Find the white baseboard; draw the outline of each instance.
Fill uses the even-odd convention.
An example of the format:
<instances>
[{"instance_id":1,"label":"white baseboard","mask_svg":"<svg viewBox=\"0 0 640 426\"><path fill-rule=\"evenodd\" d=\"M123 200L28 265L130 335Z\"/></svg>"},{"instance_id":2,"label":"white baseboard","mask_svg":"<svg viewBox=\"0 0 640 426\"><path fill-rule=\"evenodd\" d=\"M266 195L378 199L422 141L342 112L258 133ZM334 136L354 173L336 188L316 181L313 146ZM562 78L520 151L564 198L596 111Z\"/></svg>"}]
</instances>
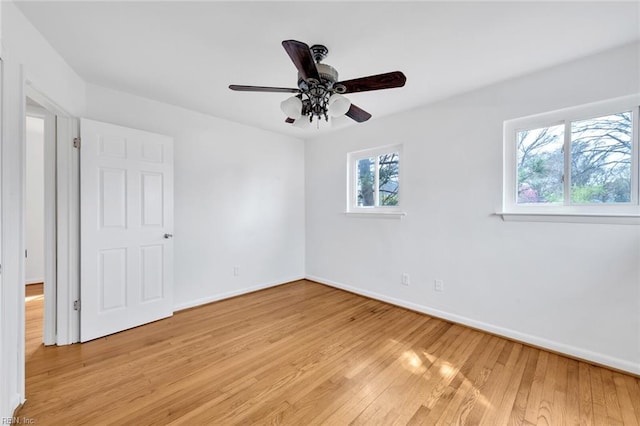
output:
<instances>
[{"instance_id":1,"label":"white baseboard","mask_svg":"<svg viewBox=\"0 0 640 426\"><path fill-rule=\"evenodd\" d=\"M436 317L484 331L555 352L565 354L569 356L634 374L640 376L640 363L614 357L582 348L547 339L537 336L523 333L510 329L475 320L470 318L450 313L414 303L377 293L365 290L319 277L307 275L306 279L381 301Z\"/></svg>"},{"instance_id":2,"label":"white baseboard","mask_svg":"<svg viewBox=\"0 0 640 426\"><path fill-rule=\"evenodd\" d=\"M44 278L27 278L25 281L25 285L36 284L40 283L44 283Z\"/></svg>"},{"instance_id":3,"label":"white baseboard","mask_svg":"<svg viewBox=\"0 0 640 426\"><path fill-rule=\"evenodd\" d=\"M210 296L179 304L174 306L174 312L175 312L191 308L218 301L245 294L291 282L301 280L305 278L304 276L300 275L266 283L231 291Z\"/></svg>"}]
</instances>

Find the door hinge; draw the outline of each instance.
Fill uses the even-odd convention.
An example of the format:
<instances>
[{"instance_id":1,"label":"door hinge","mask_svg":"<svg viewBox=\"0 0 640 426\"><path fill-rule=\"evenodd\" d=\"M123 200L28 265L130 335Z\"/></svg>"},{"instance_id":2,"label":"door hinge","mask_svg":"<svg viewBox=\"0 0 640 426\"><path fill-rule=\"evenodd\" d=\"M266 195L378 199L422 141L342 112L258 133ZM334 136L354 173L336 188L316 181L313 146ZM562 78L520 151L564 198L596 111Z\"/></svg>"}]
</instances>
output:
<instances>
[{"instance_id":1,"label":"door hinge","mask_svg":"<svg viewBox=\"0 0 640 426\"><path fill-rule=\"evenodd\" d=\"M80 302L81 301L77 300L73 302L73 309L76 311L80 311Z\"/></svg>"},{"instance_id":2,"label":"door hinge","mask_svg":"<svg viewBox=\"0 0 640 426\"><path fill-rule=\"evenodd\" d=\"M73 139L73 147L78 149L80 148L81 140L79 137L77 137Z\"/></svg>"},{"instance_id":3,"label":"door hinge","mask_svg":"<svg viewBox=\"0 0 640 426\"><path fill-rule=\"evenodd\" d=\"M28 258L28 252L29 251L25 250L25 258Z\"/></svg>"}]
</instances>

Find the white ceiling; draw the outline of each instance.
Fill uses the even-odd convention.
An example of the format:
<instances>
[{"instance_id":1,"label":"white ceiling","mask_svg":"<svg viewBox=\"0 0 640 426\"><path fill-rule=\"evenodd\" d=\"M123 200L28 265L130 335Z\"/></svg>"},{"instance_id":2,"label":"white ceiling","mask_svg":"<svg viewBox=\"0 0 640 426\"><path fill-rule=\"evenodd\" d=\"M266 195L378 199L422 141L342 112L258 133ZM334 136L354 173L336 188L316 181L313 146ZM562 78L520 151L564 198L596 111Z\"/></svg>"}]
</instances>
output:
<instances>
[{"instance_id":1,"label":"white ceiling","mask_svg":"<svg viewBox=\"0 0 640 426\"><path fill-rule=\"evenodd\" d=\"M186 2L182 1L110 2L86 2L28 1L18 3L19 8L85 81L266 129L300 137L313 130L301 130L285 123L279 104L287 94L233 92L228 89L229 84L296 87L296 70L281 45L282 40L291 39L327 45L330 53L325 61L340 71L340 80L399 70L408 77L404 88L348 95L355 104L377 117L404 111L444 98L640 39L640 5L639 1L615 2L399 2L395 1L379 2Z\"/></svg>"}]
</instances>

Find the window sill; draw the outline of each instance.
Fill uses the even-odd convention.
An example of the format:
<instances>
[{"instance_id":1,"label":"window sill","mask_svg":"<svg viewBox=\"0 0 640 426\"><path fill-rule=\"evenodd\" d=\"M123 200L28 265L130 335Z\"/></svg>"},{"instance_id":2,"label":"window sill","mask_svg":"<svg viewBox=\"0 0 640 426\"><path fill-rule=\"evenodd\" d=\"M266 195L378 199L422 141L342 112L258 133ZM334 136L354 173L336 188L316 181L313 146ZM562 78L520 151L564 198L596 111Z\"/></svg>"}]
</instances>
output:
<instances>
[{"instance_id":1,"label":"window sill","mask_svg":"<svg viewBox=\"0 0 640 426\"><path fill-rule=\"evenodd\" d=\"M372 218L396 219L401 220L407 214L404 212L391 212L369 211L359 211L355 212L351 211L344 212L347 217Z\"/></svg>"},{"instance_id":2,"label":"window sill","mask_svg":"<svg viewBox=\"0 0 640 426\"><path fill-rule=\"evenodd\" d=\"M631 213L623 214L579 213L522 212L521 212L498 212L495 214L501 216L504 221L535 222L581 223L619 224L628 225L640 225L640 214L635 214Z\"/></svg>"}]
</instances>

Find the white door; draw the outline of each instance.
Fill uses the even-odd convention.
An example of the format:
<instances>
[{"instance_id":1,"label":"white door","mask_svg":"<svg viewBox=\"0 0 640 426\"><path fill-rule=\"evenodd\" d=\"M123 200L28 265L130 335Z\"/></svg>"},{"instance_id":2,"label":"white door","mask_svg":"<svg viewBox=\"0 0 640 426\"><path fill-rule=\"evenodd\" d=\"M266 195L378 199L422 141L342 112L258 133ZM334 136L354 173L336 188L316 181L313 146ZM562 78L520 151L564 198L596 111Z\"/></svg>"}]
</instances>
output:
<instances>
[{"instance_id":1,"label":"white door","mask_svg":"<svg viewBox=\"0 0 640 426\"><path fill-rule=\"evenodd\" d=\"M81 172L80 176L81 188L81 280L80 335L83 342L151 322L172 315L173 240L173 140L169 137L85 119L81 119Z\"/></svg>"}]
</instances>

